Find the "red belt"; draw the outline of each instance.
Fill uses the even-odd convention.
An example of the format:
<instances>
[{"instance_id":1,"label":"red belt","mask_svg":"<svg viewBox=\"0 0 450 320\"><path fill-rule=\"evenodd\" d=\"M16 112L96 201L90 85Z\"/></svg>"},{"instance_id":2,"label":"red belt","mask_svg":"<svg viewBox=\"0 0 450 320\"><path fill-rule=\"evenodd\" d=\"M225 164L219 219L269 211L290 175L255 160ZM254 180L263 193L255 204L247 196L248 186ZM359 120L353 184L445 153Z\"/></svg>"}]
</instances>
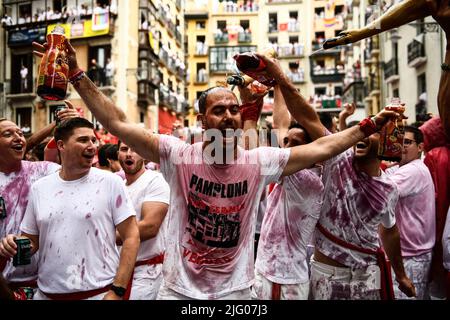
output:
<instances>
[{"instance_id":1,"label":"red belt","mask_svg":"<svg viewBox=\"0 0 450 320\"><path fill-rule=\"evenodd\" d=\"M135 268L139 266L147 265L151 265L162 264L164 261L164 253L162 253L150 259L149 259L141 261L137 261L135 264ZM125 295L124 294L123 300L129 300L131 293L132 286L134 274L134 269L133 271L130 278Z\"/></svg>"},{"instance_id":2,"label":"red belt","mask_svg":"<svg viewBox=\"0 0 450 320\"><path fill-rule=\"evenodd\" d=\"M382 300L395 300L392 279L390 262L386 257L385 253L382 247L380 247L376 250L365 248L360 247L350 243L346 242L332 234L327 230L320 224L318 222L317 228L321 233L331 241L339 245L348 249L371 255L375 255L377 259L377 264L380 268L381 288L380 296Z\"/></svg>"},{"instance_id":3,"label":"red belt","mask_svg":"<svg viewBox=\"0 0 450 320\"><path fill-rule=\"evenodd\" d=\"M139 261L138 260L135 264L135 268L136 267L144 265L149 265L162 264L164 261L164 253L162 253L159 255L154 257L147 260Z\"/></svg>"},{"instance_id":4,"label":"red belt","mask_svg":"<svg viewBox=\"0 0 450 320\"><path fill-rule=\"evenodd\" d=\"M44 295L53 300L84 300L100 294L109 291L111 285L106 286L106 287L88 291L78 292L69 293L57 294L53 294L42 292Z\"/></svg>"},{"instance_id":5,"label":"red belt","mask_svg":"<svg viewBox=\"0 0 450 320\"><path fill-rule=\"evenodd\" d=\"M281 300L281 285L277 283L272 283L272 295L271 300Z\"/></svg>"}]
</instances>

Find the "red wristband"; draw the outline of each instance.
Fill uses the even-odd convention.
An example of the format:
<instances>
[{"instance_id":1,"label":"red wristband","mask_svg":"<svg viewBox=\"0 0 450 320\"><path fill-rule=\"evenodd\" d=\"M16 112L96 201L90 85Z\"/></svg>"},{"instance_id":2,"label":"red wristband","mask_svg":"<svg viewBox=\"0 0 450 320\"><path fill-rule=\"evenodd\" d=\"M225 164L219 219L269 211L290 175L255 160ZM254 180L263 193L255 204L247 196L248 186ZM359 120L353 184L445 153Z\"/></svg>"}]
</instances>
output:
<instances>
[{"instance_id":1,"label":"red wristband","mask_svg":"<svg viewBox=\"0 0 450 320\"><path fill-rule=\"evenodd\" d=\"M81 80L85 75L84 71L80 69L80 70L76 72L76 73L69 77L69 82L72 84L74 84Z\"/></svg>"},{"instance_id":2,"label":"red wristband","mask_svg":"<svg viewBox=\"0 0 450 320\"><path fill-rule=\"evenodd\" d=\"M370 118L372 117L368 117L364 119L359 123L360 129L364 134L367 137L377 132L378 130L378 129L375 123L374 119Z\"/></svg>"}]
</instances>

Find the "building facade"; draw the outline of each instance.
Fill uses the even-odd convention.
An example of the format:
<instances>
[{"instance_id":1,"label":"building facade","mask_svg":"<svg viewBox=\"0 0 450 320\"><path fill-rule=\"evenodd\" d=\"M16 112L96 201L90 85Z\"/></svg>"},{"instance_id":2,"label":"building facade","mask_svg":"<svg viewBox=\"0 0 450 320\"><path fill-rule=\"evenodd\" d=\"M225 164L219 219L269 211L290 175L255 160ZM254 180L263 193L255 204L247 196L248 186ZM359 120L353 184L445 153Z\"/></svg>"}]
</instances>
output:
<instances>
[{"instance_id":1,"label":"building facade","mask_svg":"<svg viewBox=\"0 0 450 320\"><path fill-rule=\"evenodd\" d=\"M64 27L67 36L77 51L78 64L106 95L114 101L127 115L131 122L139 123L155 132L160 131L166 133L176 119L176 112L181 111L184 100L184 67L183 44L184 22L182 2L167 0L129 1L121 0L98 0L94 1L68 0L62 1L40 0L26 1L20 0L3 0L3 9L11 18L11 24L4 26L7 36L5 65L6 95L6 113L22 127L30 127L32 132L43 127L53 120L55 110L63 101L46 101L37 96L36 89L39 59L33 56L31 42L35 41L43 43L46 37L58 24ZM69 85L67 96L82 113L87 118L101 127L92 116L74 89ZM157 43L155 51L150 51L150 43L154 44L156 38ZM160 82L155 82L155 74L160 75ZM158 30L158 34L153 38L153 28Z\"/></svg>"}]
</instances>

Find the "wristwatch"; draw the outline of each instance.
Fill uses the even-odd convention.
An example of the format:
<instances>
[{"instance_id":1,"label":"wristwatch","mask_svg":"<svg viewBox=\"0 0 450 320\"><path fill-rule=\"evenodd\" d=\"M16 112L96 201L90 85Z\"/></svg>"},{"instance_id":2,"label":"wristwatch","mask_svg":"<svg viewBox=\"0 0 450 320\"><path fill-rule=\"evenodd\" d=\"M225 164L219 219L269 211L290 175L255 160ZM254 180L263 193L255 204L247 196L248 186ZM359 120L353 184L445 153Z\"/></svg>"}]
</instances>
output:
<instances>
[{"instance_id":1,"label":"wristwatch","mask_svg":"<svg viewBox=\"0 0 450 320\"><path fill-rule=\"evenodd\" d=\"M110 290L112 290L117 296L122 297L124 296L126 292L126 288L121 287L113 285L111 285Z\"/></svg>"}]
</instances>

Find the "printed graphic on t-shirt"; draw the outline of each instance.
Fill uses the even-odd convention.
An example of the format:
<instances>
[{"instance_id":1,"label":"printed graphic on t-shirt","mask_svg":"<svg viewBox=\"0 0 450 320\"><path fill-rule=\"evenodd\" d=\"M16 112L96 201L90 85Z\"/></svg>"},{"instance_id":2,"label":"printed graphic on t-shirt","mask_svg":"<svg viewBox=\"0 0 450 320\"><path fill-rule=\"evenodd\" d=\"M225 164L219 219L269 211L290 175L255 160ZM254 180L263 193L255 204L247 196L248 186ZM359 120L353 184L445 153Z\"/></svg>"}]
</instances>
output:
<instances>
[{"instance_id":1,"label":"printed graphic on t-shirt","mask_svg":"<svg viewBox=\"0 0 450 320\"><path fill-rule=\"evenodd\" d=\"M240 211L243 207L243 205L228 207L219 207L209 206L200 198L191 192L189 193L188 206L189 216L188 220L187 231L191 234L193 238L202 243L212 247L221 248L229 248L237 246L240 234Z\"/></svg>"}]
</instances>

